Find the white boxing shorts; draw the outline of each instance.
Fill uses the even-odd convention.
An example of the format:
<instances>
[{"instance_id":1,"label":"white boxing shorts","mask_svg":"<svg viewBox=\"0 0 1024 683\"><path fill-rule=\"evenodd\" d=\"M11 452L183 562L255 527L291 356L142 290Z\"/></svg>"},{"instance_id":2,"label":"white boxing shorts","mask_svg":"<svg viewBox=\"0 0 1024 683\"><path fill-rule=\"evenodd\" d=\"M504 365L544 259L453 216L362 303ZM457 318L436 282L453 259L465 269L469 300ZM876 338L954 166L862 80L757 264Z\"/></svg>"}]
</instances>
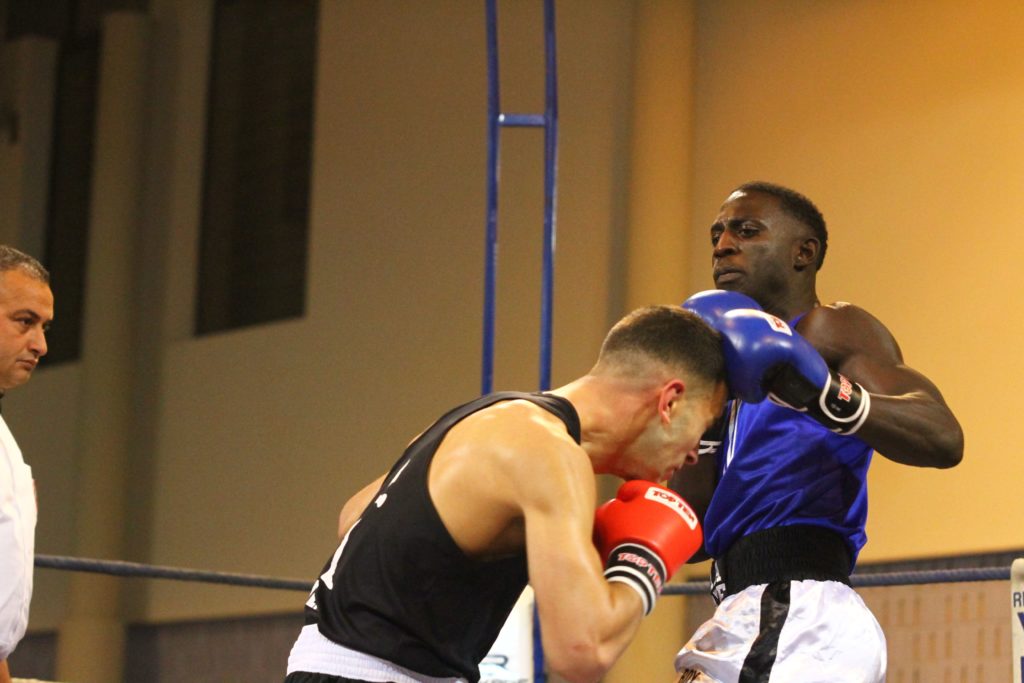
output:
<instances>
[{"instance_id":1,"label":"white boxing shorts","mask_svg":"<svg viewBox=\"0 0 1024 683\"><path fill-rule=\"evenodd\" d=\"M852 588L838 581L793 580L752 586L724 599L711 619L703 624L676 656L675 666L680 675L679 683L885 683L887 658L885 637L875 617Z\"/></svg>"}]
</instances>

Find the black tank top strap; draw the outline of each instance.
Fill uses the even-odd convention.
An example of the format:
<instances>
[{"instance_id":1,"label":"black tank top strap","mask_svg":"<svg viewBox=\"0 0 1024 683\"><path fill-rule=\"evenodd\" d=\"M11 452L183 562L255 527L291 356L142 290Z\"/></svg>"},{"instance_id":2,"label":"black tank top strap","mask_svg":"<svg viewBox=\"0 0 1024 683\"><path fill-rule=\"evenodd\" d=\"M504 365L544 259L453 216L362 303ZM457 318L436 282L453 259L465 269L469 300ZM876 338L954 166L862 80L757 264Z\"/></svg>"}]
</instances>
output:
<instances>
[{"instance_id":1,"label":"black tank top strap","mask_svg":"<svg viewBox=\"0 0 1024 683\"><path fill-rule=\"evenodd\" d=\"M530 395L532 401L561 419L565 424L568 432L577 444L581 444L581 425L579 416L572 403L562 397L552 394L538 392Z\"/></svg>"}]
</instances>

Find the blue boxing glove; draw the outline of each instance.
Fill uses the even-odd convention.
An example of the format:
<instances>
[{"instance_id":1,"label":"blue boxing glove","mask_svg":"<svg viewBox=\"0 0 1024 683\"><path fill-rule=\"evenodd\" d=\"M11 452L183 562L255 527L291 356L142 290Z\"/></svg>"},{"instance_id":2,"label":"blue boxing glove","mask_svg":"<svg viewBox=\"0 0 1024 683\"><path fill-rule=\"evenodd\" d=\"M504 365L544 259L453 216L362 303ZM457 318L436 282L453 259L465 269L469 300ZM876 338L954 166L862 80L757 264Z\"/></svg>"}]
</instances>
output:
<instances>
[{"instance_id":1,"label":"blue boxing glove","mask_svg":"<svg viewBox=\"0 0 1024 683\"><path fill-rule=\"evenodd\" d=\"M762 310L760 305L752 298L740 293L719 289L701 291L689 297L681 306L685 309L697 314L710 326L717 331L721 332L722 317L726 313L733 310L745 309ZM727 374L727 381L730 399L738 396L737 392L733 385L733 378ZM765 399L763 393L757 401ZM749 402L756 402L747 399L743 399Z\"/></svg>"},{"instance_id":2,"label":"blue boxing glove","mask_svg":"<svg viewBox=\"0 0 1024 683\"><path fill-rule=\"evenodd\" d=\"M854 434L867 418L870 407L870 395L861 386L829 368L817 350L779 318L763 312L749 309L740 309L724 313L716 326L723 336L723 347L730 387L736 396L745 402L756 403L768 398L779 404L807 414L832 431L842 434Z\"/></svg>"},{"instance_id":3,"label":"blue boxing glove","mask_svg":"<svg viewBox=\"0 0 1024 683\"><path fill-rule=\"evenodd\" d=\"M721 318L726 312L737 309L750 309L761 310L761 306L752 298L740 293L719 289L699 291L683 302L682 307L695 313L713 328L718 329Z\"/></svg>"}]
</instances>

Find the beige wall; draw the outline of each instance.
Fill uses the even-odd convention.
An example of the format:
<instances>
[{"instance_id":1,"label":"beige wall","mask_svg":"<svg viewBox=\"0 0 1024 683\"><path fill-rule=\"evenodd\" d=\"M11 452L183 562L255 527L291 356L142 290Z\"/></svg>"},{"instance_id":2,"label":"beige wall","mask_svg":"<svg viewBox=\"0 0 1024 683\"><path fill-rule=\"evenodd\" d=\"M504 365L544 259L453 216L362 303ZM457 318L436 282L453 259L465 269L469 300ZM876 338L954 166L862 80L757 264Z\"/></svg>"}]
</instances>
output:
<instances>
[{"instance_id":1,"label":"beige wall","mask_svg":"<svg viewBox=\"0 0 1024 683\"><path fill-rule=\"evenodd\" d=\"M477 3L324 2L322 8L313 173L308 312L303 319L197 339L189 337L187 302L191 300L198 184L187 170L168 175L168 212L152 219L175 226L165 289L168 300L149 499L149 563L311 578L333 548L337 509L350 494L389 467L407 441L444 407L479 393L482 294L486 109L483 6ZM625 143L629 64L617 57L629 51L629 3L605 3L595 9L577 2L560 8L559 22L574 28L560 40L561 159L554 368L555 384L587 371L612 315L617 317L614 244L621 239L623 207L615 190L624 171L621 148ZM512 129L504 132L495 388L537 388L542 208L540 132ZM137 614L152 621L299 608L302 594L152 582L138 599ZM537 112L543 108L540 13L521 3L501 7L504 110ZM178 121L196 116L202 101L202 69L176 69ZM195 164L202 131L166 123L177 136L173 162ZM204 45L204 21L177 25L176 44ZM167 2L164 16L187 11Z\"/></svg>"},{"instance_id":2,"label":"beige wall","mask_svg":"<svg viewBox=\"0 0 1024 683\"><path fill-rule=\"evenodd\" d=\"M964 424L968 446L963 466L947 472L913 470L878 459L873 469L868 561L1021 547L1019 482L1024 472L1009 431L1016 403L1009 391L1023 361L988 338L1020 335L1014 312L1024 293L1014 257L1024 252L1024 234L1014 229L1023 177L1024 59L1008 37L1024 30L1024 12L1016 3L727 1L695 2L696 26L681 20L680 68L693 68L693 89L666 82L673 99L658 103L649 48L662 26L642 22L673 3L560 0L557 15L561 122L553 384L586 371L607 326L630 304L677 301L709 285L707 227L731 186L755 177L790 184L816 200L831 225L830 252L819 282L823 299L857 302L880 317L899 338L908 362L936 380ZM478 2L323 1L321 18L314 151L308 313L305 318L195 340L191 335L209 16L207 3L154 1L153 93L139 286L150 306L139 306L140 387L126 544L134 560L174 566L311 578L332 547L337 508L358 486L384 471L410 437L443 407L479 392L486 120L483 5ZM541 220L541 137L539 131L509 130L503 134L497 388L536 388ZM3 410L40 479L39 553L70 554L74 548L78 369L50 368L7 400ZM128 616L156 621L298 609L302 594L160 582L136 582L128 592ZM504 110L538 112L543 105L539 3L502 2L501 11ZM64 615L64 580L40 571L31 626L51 629ZM649 137L669 120L691 127L683 145L671 134L663 146ZM644 179L670 192L668 212L651 197ZM663 237L690 227L689 239L661 246ZM657 243L636 244L641 232Z\"/></svg>"}]
</instances>

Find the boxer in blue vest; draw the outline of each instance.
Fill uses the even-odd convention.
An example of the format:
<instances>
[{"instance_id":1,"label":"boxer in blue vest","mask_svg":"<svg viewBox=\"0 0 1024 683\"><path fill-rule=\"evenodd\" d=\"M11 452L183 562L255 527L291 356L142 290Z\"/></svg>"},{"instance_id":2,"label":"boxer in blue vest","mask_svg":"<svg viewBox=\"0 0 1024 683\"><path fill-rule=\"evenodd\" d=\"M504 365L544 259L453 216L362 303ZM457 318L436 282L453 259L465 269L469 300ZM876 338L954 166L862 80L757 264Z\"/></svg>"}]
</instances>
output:
<instances>
[{"instance_id":1,"label":"boxer in blue vest","mask_svg":"<svg viewBox=\"0 0 1024 683\"><path fill-rule=\"evenodd\" d=\"M821 304L816 291L816 276L826 253L827 229L820 211L804 195L769 182L743 184L728 196L710 230L715 289L696 294L683 303L721 332L732 399L719 422L702 440L701 463L676 475L670 485L703 513L704 549L695 559L713 558L712 587L718 605L714 618L700 627L674 660L680 683L880 683L886 679L886 643L876 619L849 585L849 575L866 540L867 472L874 450L893 461L917 467L949 468L961 462L963 431L934 383L905 364L899 346L887 328L867 311L846 303Z\"/></svg>"}]
</instances>

